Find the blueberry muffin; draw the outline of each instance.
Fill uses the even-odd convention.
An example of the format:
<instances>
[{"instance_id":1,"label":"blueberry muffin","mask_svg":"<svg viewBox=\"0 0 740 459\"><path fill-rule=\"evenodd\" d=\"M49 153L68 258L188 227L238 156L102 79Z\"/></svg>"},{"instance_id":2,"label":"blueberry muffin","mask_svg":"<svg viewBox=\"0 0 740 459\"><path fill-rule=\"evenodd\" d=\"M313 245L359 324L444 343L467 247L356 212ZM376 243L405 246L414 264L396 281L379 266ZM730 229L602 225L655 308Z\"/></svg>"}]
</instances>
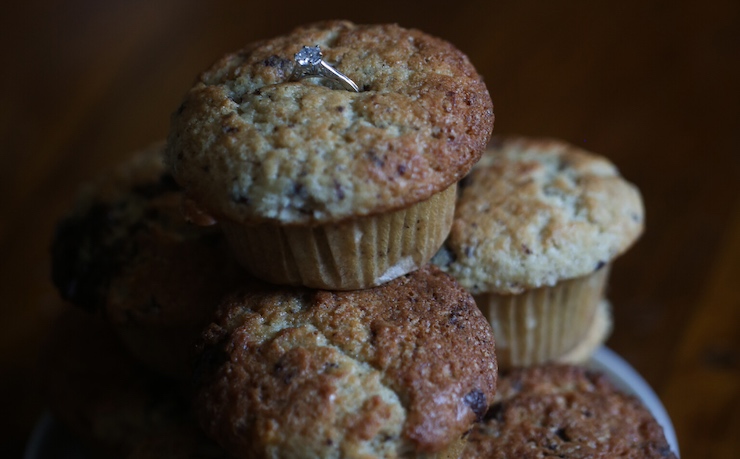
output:
<instances>
[{"instance_id":1,"label":"blueberry muffin","mask_svg":"<svg viewBox=\"0 0 740 459\"><path fill-rule=\"evenodd\" d=\"M620 392L603 375L574 366L562 366L546 365L514 370L501 374L495 400L482 422L471 431L463 459L493 459L514 458L529 459L555 457L572 459L601 457L658 458L676 458L665 438L662 428L638 399Z\"/></svg>"},{"instance_id":2,"label":"blueberry muffin","mask_svg":"<svg viewBox=\"0 0 740 459\"><path fill-rule=\"evenodd\" d=\"M52 277L63 298L89 311L103 315L137 358L162 373L184 379L190 376L190 363L195 342L222 296L233 288L248 281L245 273L229 254L228 247L221 233L212 228L204 228L187 223L181 215L182 192L170 175L165 172L162 157L163 144L157 144L140 153L82 193L74 210L59 222L52 245Z\"/></svg>"},{"instance_id":3,"label":"blueberry muffin","mask_svg":"<svg viewBox=\"0 0 740 459\"><path fill-rule=\"evenodd\" d=\"M458 457L464 444L463 434L483 415L494 396L497 370L491 329L471 298L454 280L434 267L426 267L378 287L358 291L336 292L286 287L272 287L233 296L220 307L216 321L203 334L203 349L196 375L195 409L204 431L235 457L331 458Z\"/></svg>"},{"instance_id":4,"label":"blueberry muffin","mask_svg":"<svg viewBox=\"0 0 740 459\"><path fill-rule=\"evenodd\" d=\"M493 126L492 101L482 80L466 56L449 43L416 30L410 30L394 25L356 25L342 20L303 26L284 36L254 43L221 59L201 75L173 116L166 153L167 163L177 181L183 186L193 210L219 223L242 263L257 277L275 283L344 290L364 288L381 284L426 264L449 233L454 207L455 185L476 162L489 139ZM319 45L325 60L360 86L360 92L343 90L327 79L292 79L296 66L293 56L305 46Z\"/></svg>"},{"instance_id":5,"label":"blueberry muffin","mask_svg":"<svg viewBox=\"0 0 740 459\"><path fill-rule=\"evenodd\" d=\"M589 331L602 298L611 263L634 243L643 230L644 213L639 190L620 176L615 166L606 159L560 141L512 137L495 140L468 177L461 182L454 223L449 237L433 261L474 294L475 300L494 328L500 367L536 364L554 360L573 349Z\"/></svg>"}]
</instances>

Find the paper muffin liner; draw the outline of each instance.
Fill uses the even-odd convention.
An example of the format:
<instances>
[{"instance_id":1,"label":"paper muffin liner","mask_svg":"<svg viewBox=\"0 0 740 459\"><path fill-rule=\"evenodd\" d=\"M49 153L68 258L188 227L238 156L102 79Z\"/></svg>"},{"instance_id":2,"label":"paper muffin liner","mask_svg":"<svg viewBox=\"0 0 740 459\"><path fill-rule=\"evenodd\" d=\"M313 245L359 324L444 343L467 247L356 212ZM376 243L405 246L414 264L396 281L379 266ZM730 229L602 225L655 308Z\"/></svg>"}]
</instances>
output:
<instances>
[{"instance_id":1,"label":"paper muffin liner","mask_svg":"<svg viewBox=\"0 0 740 459\"><path fill-rule=\"evenodd\" d=\"M456 184L426 200L400 210L348 220L340 223L311 226L283 226L272 224L246 225L226 220L219 222L236 257L254 276L275 284L301 285L314 288L337 290L363 289L385 283L425 265L437 251L449 233L453 221L456 193Z\"/></svg>"},{"instance_id":2,"label":"paper muffin liner","mask_svg":"<svg viewBox=\"0 0 740 459\"><path fill-rule=\"evenodd\" d=\"M560 282L551 287L543 287L532 289L516 295L504 295L493 293L480 294L475 296L476 303L491 324L496 338L497 358L500 369L516 366L528 366L554 361L577 346L589 332L602 297L609 270L609 264L589 275Z\"/></svg>"},{"instance_id":3,"label":"paper muffin liner","mask_svg":"<svg viewBox=\"0 0 740 459\"><path fill-rule=\"evenodd\" d=\"M611 307L607 299L603 299L598 306L590 328L587 333L579 343L573 348L557 358L556 361L569 364L582 364L588 361L597 349L604 343L611 333L613 323L612 318Z\"/></svg>"}]
</instances>

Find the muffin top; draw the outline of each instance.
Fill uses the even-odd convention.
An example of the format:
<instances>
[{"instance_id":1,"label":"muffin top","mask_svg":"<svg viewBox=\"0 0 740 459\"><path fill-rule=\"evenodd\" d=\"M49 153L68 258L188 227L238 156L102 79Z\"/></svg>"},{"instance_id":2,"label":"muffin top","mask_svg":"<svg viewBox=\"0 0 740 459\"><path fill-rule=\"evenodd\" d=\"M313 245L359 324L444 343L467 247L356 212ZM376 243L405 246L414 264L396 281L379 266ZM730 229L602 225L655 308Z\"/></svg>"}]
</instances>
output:
<instances>
[{"instance_id":1,"label":"muffin top","mask_svg":"<svg viewBox=\"0 0 740 459\"><path fill-rule=\"evenodd\" d=\"M512 137L494 141L470 174L462 181L452 229L448 241L432 260L473 293L493 292L502 294L519 293L527 289L553 285L559 281L586 275L602 267L628 248L642 232L644 215L640 194L635 186L621 178L615 166L606 159L560 141Z\"/></svg>"},{"instance_id":2,"label":"muffin top","mask_svg":"<svg viewBox=\"0 0 740 459\"><path fill-rule=\"evenodd\" d=\"M336 292L265 286L263 290L236 295L222 305L215 321L206 330L200 364L196 369L197 393L194 404L203 429L231 454L240 457L272 457L278 450L281 457L405 457L424 452L438 451L461 437L473 421L484 413L495 393L496 369L493 338L490 327L470 297L454 280L434 267L426 267L376 288L357 291Z\"/></svg>"},{"instance_id":3,"label":"muffin top","mask_svg":"<svg viewBox=\"0 0 740 459\"><path fill-rule=\"evenodd\" d=\"M285 225L326 223L403 208L425 199L455 183L469 171L490 138L494 119L491 99L482 80L466 56L446 41L395 25L357 25L344 21L331 21L300 27L287 35L254 43L235 53L227 55L202 74L173 116L166 157L175 177L202 210L216 217L247 223L270 222ZM313 78L293 81L294 55L305 46L320 46L325 61L353 80L361 88L359 93L336 88L331 81Z\"/></svg>"},{"instance_id":4,"label":"muffin top","mask_svg":"<svg viewBox=\"0 0 740 459\"><path fill-rule=\"evenodd\" d=\"M495 401L485 416L485 420L471 431L463 459L486 458L518 458L529 459L550 457L573 458L616 457L645 458L675 458L664 436L662 429L649 412L636 398L617 391L604 375L573 366L542 366L516 370L500 376Z\"/></svg>"},{"instance_id":5,"label":"muffin top","mask_svg":"<svg viewBox=\"0 0 740 459\"><path fill-rule=\"evenodd\" d=\"M222 297L247 276L229 254L225 240L217 229L199 227L186 222L181 215L182 193L178 185L164 169L161 143L147 148L88 188L81 195L74 210L59 222L52 245L52 278L63 298L91 312L102 312L109 322L130 332L135 329L155 339L161 334L162 353L156 352L159 348L146 348L136 353L151 365L170 375L186 374L192 347Z\"/></svg>"}]
</instances>

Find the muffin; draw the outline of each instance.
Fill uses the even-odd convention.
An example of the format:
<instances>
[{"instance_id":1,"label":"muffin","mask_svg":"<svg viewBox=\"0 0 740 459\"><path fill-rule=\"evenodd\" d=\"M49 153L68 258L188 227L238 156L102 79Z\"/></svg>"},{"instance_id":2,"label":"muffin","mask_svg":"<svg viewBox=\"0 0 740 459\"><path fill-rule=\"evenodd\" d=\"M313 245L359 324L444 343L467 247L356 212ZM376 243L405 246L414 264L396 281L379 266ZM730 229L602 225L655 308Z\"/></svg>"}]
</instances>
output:
<instances>
[{"instance_id":1,"label":"muffin","mask_svg":"<svg viewBox=\"0 0 740 459\"><path fill-rule=\"evenodd\" d=\"M619 392L604 375L573 366L537 366L501 373L495 401L482 422L471 431L463 459L532 458L558 457L570 459L602 457L657 458L676 458L665 438L662 428L637 398Z\"/></svg>"},{"instance_id":2,"label":"muffin","mask_svg":"<svg viewBox=\"0 0 740 459\"><path fill-rule=\"evenodd\" d=\"M492 101L482 80L464 54L443 40L395 25L356 25L342 20L303 26L286 35L252 44L220 60L201 75L173 116L165 161L187 194L188 208L204 222L219 222L240 261L256 276L273 283L339 290L360 289L382 284L424 265L441 245L452 224L456 184L479 158L493 129ZM294 79L294 56L305 45L319 45L325 60L358 84L360 92L343 90L329 79Z\"/></svg>"},{"instance_id":3,"label":"muffin","mask_svg":"<svg viewBox=\"0 0 740 459\"><path fill-rule=\"evenodd\" d=\"M454 223L449 237L433 261L473 293L477 304L495 329L499 363L502 368L548 362L569 352L588 332L602 298L611 263L637 239L643 228L643 207L638 189L620 177L614 165L604 158L559 141L513 137L495 140L471 173L461 182Z\"/></svg>"},{"instance_id":4,"label":"muffin","mask_svg":"<svg viewBox=\"0 0 740 459\"><path fill-rule=\"evenodd\" d=\"M92 452L104 457L125 457L137 442L168 429L187 415L188 405L181 396L181 389L170 380L151 372L130 356L109 325L99 318L68 306L52 328L42 348L39 366L41 392L54 418L62 424Z\"/></svg>"},{"instance_id":5,"label":"muffin","mask_svg":"<svg viewBox=\"0 0 740 459\"><path fill-rule=\"evenodd\" d=\"M103 315L137 358L163 374L184 379L190 376L190 363L195 342L224 294L247 281L245 272L229 255L228 247L221 233L213 228L204 228L187 223L181 215L182 192L170 175L165 172L162 157L163 144L157 144L136 155L129 161L88 189L81 195L74 210L58 224L52 247L52 277L63 298L89 311Z\"/></svg>"},{"instance_id":6,"label":"muffin","mask_svg":"<svg viewBox=\"0 0 740 459\"><path fill-rule=\"evenodd\" d=\"M491 329L469 295L448 276L430 265L375 288L345 292L336 292L287 287L265 287L263 291L235 295L220 307L216 320L204 332L202 354L196 372L195 411L204 431L235 457L363 458L368 457L457 457L464 445L463 434L484 414L495 393L497 370Z\"/></svg>"}]
</instances>

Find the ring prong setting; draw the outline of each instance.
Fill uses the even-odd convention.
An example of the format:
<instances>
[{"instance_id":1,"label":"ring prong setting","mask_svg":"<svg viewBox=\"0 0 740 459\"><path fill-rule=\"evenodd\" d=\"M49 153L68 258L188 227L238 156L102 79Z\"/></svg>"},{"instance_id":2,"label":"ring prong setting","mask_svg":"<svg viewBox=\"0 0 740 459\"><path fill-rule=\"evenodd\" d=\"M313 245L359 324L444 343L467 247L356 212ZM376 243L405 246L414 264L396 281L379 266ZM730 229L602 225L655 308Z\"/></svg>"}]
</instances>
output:
<instances>
[{"instance_id":1,"label":"ring prong setting","mask_svg":"<svg viewBox=\"0 0 740 459\"><path fill-rule=\"evenodd\" d=\"M299 80L305 78L322 78L333 81L341 85L345 90L359 92L359 87L348 77L334 68L323 60L323 54L318 45L313 47L305 46L293 56L296 64L291 80Z\"/></svg>"}]
</instances>

